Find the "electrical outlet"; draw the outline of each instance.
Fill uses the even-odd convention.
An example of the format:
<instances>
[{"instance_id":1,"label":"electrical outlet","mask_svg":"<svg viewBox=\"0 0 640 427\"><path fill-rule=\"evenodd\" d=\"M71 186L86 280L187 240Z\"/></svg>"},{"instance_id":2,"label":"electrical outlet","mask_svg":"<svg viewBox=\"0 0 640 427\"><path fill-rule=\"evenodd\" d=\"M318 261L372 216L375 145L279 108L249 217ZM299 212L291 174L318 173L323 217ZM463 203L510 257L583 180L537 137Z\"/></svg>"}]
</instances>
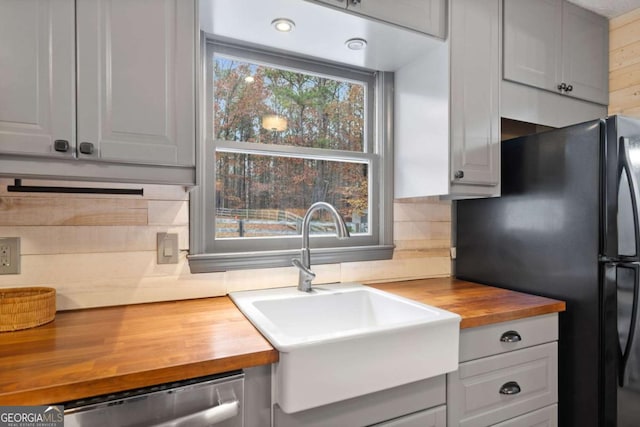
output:
<instances>
[{"instance_id":1,"label":"electrical outlet","mask_svg":"<svg viewBox=\"0 0 640 427\"><path fill-rule=\"evenodd\" d=\"M178 233L157 233L157 264L177 264L179 252L178 237Z\"/></svg>"},{"instance_id":2,"label":"electrical outlet","mask_svg":"<svg viewBox=\"0 0 640 427\"><path fill-rule=\"evenodd\" d=\"M16 237L0 237L0 274L20 274L20 238Z\"/></svg>"}]
</instances>

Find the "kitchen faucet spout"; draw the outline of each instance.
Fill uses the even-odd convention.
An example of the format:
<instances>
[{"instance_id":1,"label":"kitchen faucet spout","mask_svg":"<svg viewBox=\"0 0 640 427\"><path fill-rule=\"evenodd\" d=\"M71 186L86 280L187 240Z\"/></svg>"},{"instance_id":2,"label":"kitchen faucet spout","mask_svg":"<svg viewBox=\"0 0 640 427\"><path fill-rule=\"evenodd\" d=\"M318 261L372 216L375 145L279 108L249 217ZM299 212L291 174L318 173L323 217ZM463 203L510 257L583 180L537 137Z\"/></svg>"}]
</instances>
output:
<instances>
[{"instance_id":1,"label":"kitchen faucet spout","mask_svg":"<svg viewBox=\"0 0 640 427\"><path fill-rule=\"evenodd\" d=\"M300 260L296 259L292 260L293 265L299 269L299 273L298 290L309 293L312 289L312 281L316 276L311 270L309 240L311 216L317 211L323 209L328 211L332 215L336 231L337 239L345 239L351 236L342 217L338 212L335 207L328 203L324 202L316 202L310 206L303 218L302 225L302 246Z\"/></svg>"}]
</instances>

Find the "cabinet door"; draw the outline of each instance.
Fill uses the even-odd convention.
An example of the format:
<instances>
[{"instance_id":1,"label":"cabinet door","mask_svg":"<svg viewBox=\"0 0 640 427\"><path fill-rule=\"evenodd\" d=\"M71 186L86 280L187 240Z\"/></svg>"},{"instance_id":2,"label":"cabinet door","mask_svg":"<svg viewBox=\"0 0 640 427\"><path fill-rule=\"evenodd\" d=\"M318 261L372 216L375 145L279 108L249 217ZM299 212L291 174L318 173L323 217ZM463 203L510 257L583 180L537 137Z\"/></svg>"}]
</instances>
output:
<instances>
[{"instance_id":1,"label":"cabinet door","mask_svg":"<svg viewBox=\"0 0 640 427\"><path fill-rule=\"evenodd\" d=\"M500 67L500 0L463 0L451 2L451 97L450 102L451 120L451 182L458 184L478 185L489 187L488 193L493 193L492 186L497 187L499 182L500 160L500 124L499 101Z\"/></svg>"},{"instance_id":2,"label":"cabinet door","mask_svg":"<svg viewBox=\"0 0 640 427\"><path fill-rule=\"evenodd\" d=\"M444 37L445 27L445 11L446 9L444 0L398 0L394 1L382 0L347 0L349 9L360 14L437 36ZM329 0L322 0L328 3Z\"/></svg>"},{"instance_id":3,"label":"cabinet door","mask_svg":"<svg viewBox=\"0 0 640 427\"><path fill-rule=\"evenodd\" d=\"M75 32L73 0L0 0L0 152L20 154L72 156L75 144L74 135L75 120L74 97ZM69 149L65 152L54 151L54 140L67 141Z\"/></svg>"},{"instance_id":4,"label":"cabinet door","mask_svg":"<svg viewBox=\"0 0 640 427\"><path fill-rule=\"evenodd\" d=\"M563 66L562 81L571 87L572 91L566 91L567 95L606 105L608 104L608 19L569 3L565 3L563 9L562 62Z\"/></svg>"},{"instance_id":5,"label":"cabinet door","mask_svg":"<svg viewBox=\"0 0 640 427\"><path fill-rule=\"evenodd\" d=\"M167 165L193 165L195 144L195 0L77 0L78 92L78 129L79 157L121 162ZM85 153L81 148L84 142L88 148Z\"/></svg>"},{"instance_id":6,"label":"cabinet door","mask_svg":"<svg viewBox=\"0 0 640 427\"><path fill-rule=\"evenodd\" d=\"M557 87L561 80L561 74L562 0L509 0L504 2L504 79L548 90L558 91Z\"/></svg>"}]
</instances>

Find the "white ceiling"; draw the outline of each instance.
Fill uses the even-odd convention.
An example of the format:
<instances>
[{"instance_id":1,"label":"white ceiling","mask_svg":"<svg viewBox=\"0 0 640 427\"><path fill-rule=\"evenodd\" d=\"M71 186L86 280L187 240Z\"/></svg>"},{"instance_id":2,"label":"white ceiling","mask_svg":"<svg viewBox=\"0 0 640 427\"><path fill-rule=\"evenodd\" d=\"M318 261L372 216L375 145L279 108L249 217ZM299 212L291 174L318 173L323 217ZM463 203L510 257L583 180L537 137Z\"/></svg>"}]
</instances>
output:
<instances>
[{"instance_id":1,"label":"white ceiling","mask_svg":"<svg viewBox=\"0 0 640 427\"><path fill-rule=\"evenodd\" d=\"M570 0L570 2L583 7L601 15L611 18L618 16L640 7L640 0Z\"/></svg>"},{"instance_id":2,"label":"white ceiling","mask_svg":"<svg viewBox=\"0 0 640 427\"><path fill-rule=\"evenodd\" d=\"M267 46L271 49L296 53L302 56L318 58L375 70L395 71L431 49L441 46L441 40L425 36L419 33L359 17L333 8L307 1L293 0L200 0L200 26L203 31L222 39L243 41L251 45ZM297 24L293 33L279 33L272 28L271 20L283 17L293 20ZM349 50L345 46L345 41L355 37L367 39L368 44L367 49L358 51Z\"/></svg>"}]
</instances>

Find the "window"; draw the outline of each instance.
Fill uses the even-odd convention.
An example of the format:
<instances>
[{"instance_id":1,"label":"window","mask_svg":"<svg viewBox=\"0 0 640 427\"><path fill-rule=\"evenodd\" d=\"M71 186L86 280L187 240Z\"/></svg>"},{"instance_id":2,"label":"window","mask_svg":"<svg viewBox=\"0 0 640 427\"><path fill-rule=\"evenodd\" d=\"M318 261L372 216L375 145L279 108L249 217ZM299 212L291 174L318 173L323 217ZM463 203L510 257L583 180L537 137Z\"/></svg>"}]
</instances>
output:
<instances>
[{"instance_id":1,"label":"window","mask_svg":"<svg viewBox=\"0 0 640 427\"><path fill-rule=\"evenodd\" d=\"M389 115L381 100L390 98L387 87L392 77L386 73L378 73L311 61L223 43L208 41L206 51L206 82L203 94L203 118L204 148L201 152L200 175L201 186L192 193L191 270L195 272L271 266L289 266L301 247L300 230L303 216L311 204L318 201L330 202L343 216L351 233L350 240L335 239L332 219L319 210L311 221L312 263L320 263L391 258L391 157L384 156L390 125L382 122Z\"/></svg>"}]
</instances>

